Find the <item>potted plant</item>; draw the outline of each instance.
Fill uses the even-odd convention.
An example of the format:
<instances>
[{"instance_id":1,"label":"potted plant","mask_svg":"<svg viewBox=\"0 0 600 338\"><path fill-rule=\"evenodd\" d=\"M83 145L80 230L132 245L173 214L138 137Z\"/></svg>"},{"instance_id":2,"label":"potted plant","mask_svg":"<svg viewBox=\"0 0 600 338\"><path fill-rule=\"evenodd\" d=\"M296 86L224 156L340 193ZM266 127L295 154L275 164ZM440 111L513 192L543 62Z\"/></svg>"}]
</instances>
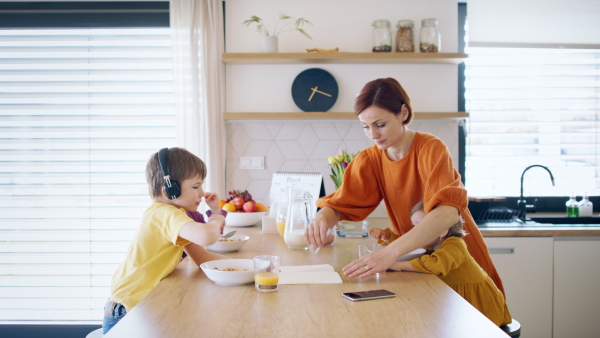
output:
<instances>
[{"instance_id":1,"label":"potted plant","mask_svg":"<svg viewBox=\"0 0 600 338\"><path fill-rule=\"evenodd\" d=\"M284 32L295 30L299 32L310 39L312 39L308 33L306 33L302 27L306 24L313 24L305 18L299 18L294 21L292 17L288 16L283 13L279 14L279 20L272 29L269 29L260 17L255 16L251 16L251 18L243 22L244 25L248 26L252 24L256 24L257 31L261 34L261 48L263 53L276 53L278 50L278 35ZM293 23L293 27L289 26Z\"/></svg>"}]
</instances>

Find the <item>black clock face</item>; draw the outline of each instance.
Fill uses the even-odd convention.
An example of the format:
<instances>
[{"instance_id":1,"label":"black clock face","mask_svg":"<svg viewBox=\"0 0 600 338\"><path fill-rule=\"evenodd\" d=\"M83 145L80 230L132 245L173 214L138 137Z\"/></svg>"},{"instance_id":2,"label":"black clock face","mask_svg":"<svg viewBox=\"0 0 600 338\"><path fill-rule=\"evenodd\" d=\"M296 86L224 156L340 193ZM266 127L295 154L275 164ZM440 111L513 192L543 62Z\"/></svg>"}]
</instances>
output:
<instances>
[{"instance_id":1,"label":"black clock face","mask_svg":"<svg viewBox=\"0 0 600 338\"><path fill-rule=\"evenodd\" d=\"M324 112L329 110L336 102L338 95L338 86L336 80L330 73L323 69L317 68L311 68L303 71L296 77L292 85L292 96L297 106L302 110L306 112Z\"/></svg>"}]
</instances>

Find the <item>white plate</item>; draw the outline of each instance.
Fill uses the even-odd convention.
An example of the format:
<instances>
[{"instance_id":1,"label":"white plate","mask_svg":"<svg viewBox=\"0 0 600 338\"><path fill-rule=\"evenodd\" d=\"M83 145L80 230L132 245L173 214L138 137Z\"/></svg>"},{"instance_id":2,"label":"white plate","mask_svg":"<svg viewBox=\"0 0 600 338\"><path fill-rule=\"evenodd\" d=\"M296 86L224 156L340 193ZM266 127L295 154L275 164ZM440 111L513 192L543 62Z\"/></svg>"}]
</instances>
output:
<instances>
[{"instance_id":1,"label":"white plate","mask_svg":"<svg viewBox=\"0 0 600 338\"><path fill-rule=\"evenodd\" d=\"M426 253L426 250L424 248L420 248L398 258L397 261L409 261L413 259L418 258L422 256Z\"/></svg>"}]
</instances>

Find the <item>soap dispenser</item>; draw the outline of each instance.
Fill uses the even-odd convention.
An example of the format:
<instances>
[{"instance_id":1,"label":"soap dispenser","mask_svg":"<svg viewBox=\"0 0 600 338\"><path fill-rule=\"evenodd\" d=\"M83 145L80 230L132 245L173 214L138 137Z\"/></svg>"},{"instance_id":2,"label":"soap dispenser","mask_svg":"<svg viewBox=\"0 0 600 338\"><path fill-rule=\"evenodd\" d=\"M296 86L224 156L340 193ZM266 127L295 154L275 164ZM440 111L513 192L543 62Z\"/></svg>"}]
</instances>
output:
<instances>
[{"instance_id":1,"label":"soap dispenser","mask_svg":"<svg viewBox=\"0 0 600 338\"><path fill-rule=\"evenodd\" d=\"M579 206L575 195L573 194L570 199L566 203L566 211L567 217L579 217Z\"/></svg>"},{"instance_id":2,"label":"soap dispenser","mask_svg":"<svg viewBox=\"0 0 600 338\"><path fill-rule=\"evenodd\" d=\"M582 217L591 217L593 213L593 204L589 199L588 195L586 193L581 201L580 201L578 205L579 211L579 216Z\"/></svg>"}]
</instances>

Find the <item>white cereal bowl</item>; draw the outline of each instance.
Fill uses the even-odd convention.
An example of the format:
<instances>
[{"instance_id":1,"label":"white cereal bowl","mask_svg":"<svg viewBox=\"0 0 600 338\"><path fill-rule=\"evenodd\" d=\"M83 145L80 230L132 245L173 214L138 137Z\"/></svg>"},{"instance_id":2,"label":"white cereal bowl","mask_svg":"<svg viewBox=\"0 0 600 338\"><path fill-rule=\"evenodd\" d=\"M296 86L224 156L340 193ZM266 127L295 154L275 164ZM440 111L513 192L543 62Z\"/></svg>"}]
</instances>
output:
<instances>
[{"instance_id":1,"label":"white cereal bowl","mask_svg":"<svg viewBox=\"0 0 600 338\"><path fill-rule=\"evenodd\" d=\"M420 248L398 258L397 261L409 261L416 258L420 258L422 256L426 253L426 250L424 248Z\"/></svg>"},{"instance_id":2,"label":"white cereal bowl","mask_svg":"<svg viewBox=\"0 0 600 338\"><path fill-rule=\"evenodd\" d=\"M254 267L252 259L225 259L221 260L217 260L206 262L201 264L200 267L209 279L218 284L225 285L242 285L254 282ZM222 271L225 269L236 269L241 271Z\"/></svg>"},{"instance_id":3,"label":"white cereal bowl","mask_svg":"<svg viewBox=\"0 0 600 338\"><path fill-rule=\"evenodd\" d=\"M258 223L267 212L228 212L226 217L225 224L226 226L239 227L252 226Z\"/></svg>"},{"instance_id":4,"label":"white cereal bowl","mask_svg":"<svg viewBox=\"0 0 600 338\"><path fill-rule=\"evenodd\" d=\"M242 248L246 243L249 239L249 236L241 235L234 235L229 238L221 239L213 244L205 247L206 249L212 252L222 253L233 252L238 250Z\"/></svg>"}]
</instances>

